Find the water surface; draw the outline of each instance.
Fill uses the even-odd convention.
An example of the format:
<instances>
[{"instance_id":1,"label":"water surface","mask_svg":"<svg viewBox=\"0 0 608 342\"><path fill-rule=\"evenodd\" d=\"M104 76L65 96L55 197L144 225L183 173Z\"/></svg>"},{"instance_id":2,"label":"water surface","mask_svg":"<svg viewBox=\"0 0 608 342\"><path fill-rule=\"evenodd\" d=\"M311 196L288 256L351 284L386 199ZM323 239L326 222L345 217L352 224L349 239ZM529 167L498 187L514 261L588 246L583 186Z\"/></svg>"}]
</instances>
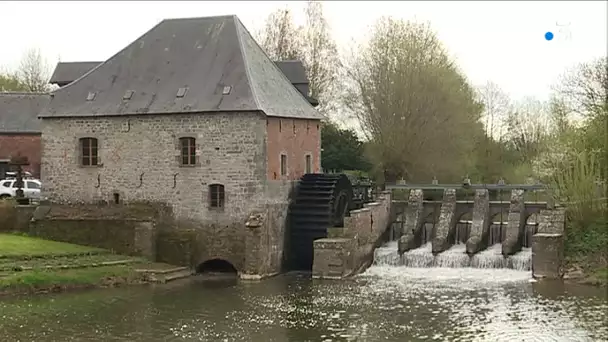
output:
<instances>
[{"instance_id":1,"label":"water surface","mask_svg":"<svg viewBox=\"0 0 608 342\"><path fill-rule=\"evenodd\" d=\"M608 304L604 290L590 287L565 286L561 283L531 283L529 272L506 269L444 268L409 268L401 266L373 266L363 275L347 281L318 281L303 275L289 274L254 283L230 281L204 281L198 279L160 286L121 288L23 298L4 298L0 300L0 340L6 341L359 341L600 341L608 339Z\"/></svg>"}]
</instances>

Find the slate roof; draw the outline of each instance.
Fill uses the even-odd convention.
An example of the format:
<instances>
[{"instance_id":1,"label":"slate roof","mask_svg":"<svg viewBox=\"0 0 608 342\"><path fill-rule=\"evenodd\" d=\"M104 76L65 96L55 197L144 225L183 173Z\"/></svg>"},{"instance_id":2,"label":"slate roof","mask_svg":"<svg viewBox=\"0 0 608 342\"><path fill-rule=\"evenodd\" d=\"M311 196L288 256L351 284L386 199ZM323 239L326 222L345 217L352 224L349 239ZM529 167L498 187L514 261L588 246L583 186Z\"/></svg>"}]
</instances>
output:
<instances>
[{"instance_id":1,"label":"slate roof","mask_svg":"<svg viewBox=\"0 0 608 342\"><path fill-rule=\"evenodd\" d=\"M232 111L263 111L267 116L319 119L323 118L291 84L287 78L262 50L236 16L213 17L164 20L121 51L74 82L53 92L51 102L40 112L40 117L67 117L149 114L197 113ZM176 96L180 88L188 88L182 98ZM123 96L129 91L133 91L131 98L123 100ZM230 92L223 96L223 92L227 85L231 87ZM94 100L87 101L90 92L95 94Z\"/></svg>"},{"instance_id":2,"label":"slate roof","mask_svg":"<svg viewBox=\"0 0 608 342\"><path fill-rule=\"evenodd\" d=\"M285 75L291 82L293 84L310 84L306 74L306 71L302 62L298 60L284 60L282 61L276 61L274 62Z\"/></svg>"},{"instance_id":3,"label":"slate roof","mask_svg":"<svg viewBox=\"0 0 608 342\"><path fill-rule=\"evenodd\" d=\"M307 76L306 71L302 62L298 60L285 60L283 61L276 61L274 62L293 85L307 100L311 105L316 107L319 104L317 100L309 96L309 81Z\"/></svg>"},{"instance_id":4,"label":"slate roof","mask_svg":"<svg viewBox=\"0 0 608 342\"><path fill-rule=\"evenodd\" d=\"M37 117L41 110L48 102L50 98L48 94L40 93L34 93L0 92L0 134L13 133L40 133L40 121Z\"/></svg>"},{"instance_id":5,"label":"slate roof","mask_svg":"<svg viewBox=\"0 0 608 342\"><path fill-rule=\"evenodd\" d=\"M51 84L55 84L60 86L64 86L76 80L103 62L99 61L94 62L59 62L55 68L49 82ZM309 84L304 66L302 62L298 60L286 60L282 61L273 61L275 63L292 84Z\"/></svg>"},{"instance_id":6,"label":"slate roof","mask_svg":"<svg viewBox=\"0 0 608 342\"><path fill-rule=\"evenodd\" d=\"M49 81L50 84L55 84L62 87L70 83L79 78L98 65L103 62L59 62L56 67Z\"/></svg>"}]
</instances>

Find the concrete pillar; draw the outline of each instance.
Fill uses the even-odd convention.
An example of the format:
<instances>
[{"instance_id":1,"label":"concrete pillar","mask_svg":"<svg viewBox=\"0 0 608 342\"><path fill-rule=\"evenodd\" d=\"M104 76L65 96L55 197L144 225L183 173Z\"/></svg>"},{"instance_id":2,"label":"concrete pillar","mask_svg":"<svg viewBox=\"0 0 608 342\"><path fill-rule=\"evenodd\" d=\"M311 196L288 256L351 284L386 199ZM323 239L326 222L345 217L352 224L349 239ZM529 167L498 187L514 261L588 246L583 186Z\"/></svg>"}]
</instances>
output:
<instances>
[{"instance_id":1,"label":"concrete pillar","mask_svg":"<svg viewBox=\"0 0 608 342\"><path fill-rule=\"evenodd\" d=\"M470 255L474 254L487 247L487 242L490 223L490 217L489 194L487 189L477 189L475 195L471 229L470 231L470 235L466 243L466 252Z\"/></svg>"},{"instance_id":2,"label":"concrete pillar","mask_svg":"<svg viewBox=\"0 0 608 342\"><path fill-rule=\"evenodd\" d=\"M511 196L507 227L506 228L506 235L502 245L502 254L506 256L508 255L512 255L521 250L521 244L522 236L525 225L526 216L525 215L524 192L525 191L518 189L511 191Z\"/></svg>"},{"instance_id":3,"label":"concrete pillar","mask_svg":"<svg viewBox=\"0 0 608 342\"><path fill-rule=\"evenodd\" d=\"M313 262L312 277L318 279L341 279L349 275L353 272L353 252L355 249L356 240L344 238L326 238L314 240L314 257Z\"/></svg>"},{"instance_id":4,"label":"concrete pillar","mask_svg":"<svg viewBox=\"0 0 608 342\"><path fill-rule=\"evenodd\" d=\"M424 209L423 206L423 191L419 189L410 190L410 194L408 200L408 204L406 208L404 217L405 221L398 245L399 253L401 254L409 250L419 247L420 243L420 239Z\"/></svg>"},{"instance_id":5,"label":"concrete pillar","mask_svg":"<svg viewBox=\"0 0 608 342\"><path fill-rule=\"evenodd\" d=\"M435 236L432 242L432 253L435 254L440 253L448 249L452 242L457 218L455 214L456 206L456 189L445 189L441 208L439 221L436 227Z\"/></svg>"},{"instance_id":6,"label":"concrete pillar","mask_svg":"<svg viewBox=\"0 0 608 342\"><path fill-rule=\"evenodd\" d=\"M562 234L564 233L566 216L565 209L563 208L557 208L559 209L547 210L541 210L539 214L539 220L538 233Z\"/></svg>"},{"instance_id":7,"label":"concrete pillar","mask_svg":"<svg viewBox=\"0 0 608 342\"><path fill-rule=\"evenodd\" d=\"M537 278L556 279L562 278L563 274L564 243L563 234L538 233L532 237L532 267L533 277Z\"/></svg>"},{"instance_id":8,"label":"concrete pillar","mask_svg":"<svg viewBox=\"0 0 608 342\"><path fill-rule=\"evenodd\" d=\"M265 219L264 214L259 213L250 215L245 224L245 260L243 269L241 273L241 277L247 279L257 279L261 278L264 271L264 266L260 254L263 249L263 228Z\"/></svg>"}]
</instances>

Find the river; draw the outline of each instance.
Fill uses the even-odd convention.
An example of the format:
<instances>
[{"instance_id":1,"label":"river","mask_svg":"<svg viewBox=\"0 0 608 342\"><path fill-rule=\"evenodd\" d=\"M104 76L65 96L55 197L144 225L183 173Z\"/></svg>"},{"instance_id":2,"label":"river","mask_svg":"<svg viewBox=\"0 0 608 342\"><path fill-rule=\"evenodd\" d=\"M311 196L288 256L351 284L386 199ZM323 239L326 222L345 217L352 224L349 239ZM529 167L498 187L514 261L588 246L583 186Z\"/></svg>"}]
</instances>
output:
<instances>
[{"instance_id":1,"label":"river","mask_svg":"<svg viewBox=\"0 0 608 342\"><path fill-rule=\"evenodd\" d=\"M349 280L335 281L313 280L303 274L285 274L260 282L246 282L233 280L213 281L196 278L164 285L120 288L19 298L4 298L0 300L0 341L305 341L608 341L608 304L605 289L564 284L560 282L531 282L529 271L505 269L445 268L417 268L385 265L373 266L362 275Z\"/></svg>"}]
</instances>

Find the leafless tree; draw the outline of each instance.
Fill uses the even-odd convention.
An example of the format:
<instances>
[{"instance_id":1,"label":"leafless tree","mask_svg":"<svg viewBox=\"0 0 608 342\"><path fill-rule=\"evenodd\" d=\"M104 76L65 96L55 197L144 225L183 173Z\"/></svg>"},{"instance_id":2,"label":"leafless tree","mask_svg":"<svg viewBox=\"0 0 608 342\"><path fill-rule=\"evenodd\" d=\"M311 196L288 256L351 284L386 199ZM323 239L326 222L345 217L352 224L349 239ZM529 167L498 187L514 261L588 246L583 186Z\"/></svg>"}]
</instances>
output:
<instances>
[{"instance_id":1,"label":"leafless tree","mask_svg":"<svg viewBox=\"0 0 608 342\"><path fill-rule=\"evenodd\" d=\"M263 30L257 34L257 40L260 45L272 60L293 60L301 58L301 35L300 30L294 23L291 11L287 8L282 8L274 11L266 18Z\"/></svg>"},{"instance_id":2,"label":"leafless tree","mask_svg":"<svg viewBox=\"0 0 608 342\"><path fill-rule=\"evenodd\" d=\"M372 162L383 170L386 182L403 177L408 180L427 180L434 175L443 180L461 178L466 170L467 155L471 152L476 135L484 130L480 122L481 105L475 99L474 92L457 68L450 60L444 48L428 25L415 23L384 17L377 21L372 29L369 41L358 48L352 59L345 62L349 80L343 102L357 119L369 142Z\"/></svg>"},{"instance_id":3,"label":"leafless tree","mask_svg":"<svg viewBox=\"0 0 608 342\"><path fill-rule=\"evenodd\" d=\"M319 100L322 106L329 102L327 97L335 84L339 76L339 68L340 64L336 44L332 37L328 24L324 16L322 3L318 1L308 1L305 10L306 25L302 28L301 43L303 53L302 58L307 71L307 75L310 83L310 96Z\"/></svg>"},{"instance_id":4,"label":"leafless tree","mask_svg":"<svg viewBox=\"0 0 608 342\"><path fill-rule=\"evenodd\" d=\"M508 140L518 152L521 157L523 162L529 162L539 154L545 146L544 143L550 132L551 122L548 105L536 99L527 97L522 100L517 102L507 118L508 131L507 136Z\"/></svg>"},{"instance_id":5,"label":"leafless tree","mask_svg":"<svg viewBox=\"0 0 608 342\"><path fill-rule=\"evenodd\" d=\"M504 133L504 128L508 114L511 110L511 102L509 96L496 84L492 82L488 82L477 90L478 100L484 105L484 110L482 115L482 119L484 123L488 137L492 138L496 140L500 140Z\"/></svg>"},{"instance_id":6,"label":"leafless tree","mask_svg":"<svg viewBox=\"0 0 608 342\"><path fill-rule=\"evenodd\" d=\"M43 57L39 49L32 49L27 50L23 56L16 74L20 82L25 85L26 89L31 92L43 92L49 89L48 81L50 76L49 73L49 65Z\"/></svg>"},{"instance_id":7,"label":"leafless tree","mask_svg":"<svg viewBox=\"0 0 608 342\"><path fill-rule=\"evenodd\" d=\"M562 96L568 106L577 113L585 117L589 117L608 114L608 57L603 57L590 62L580 64L563 75L560 83L556 88L557 93Z\"/></svg>"}]
</instances>

